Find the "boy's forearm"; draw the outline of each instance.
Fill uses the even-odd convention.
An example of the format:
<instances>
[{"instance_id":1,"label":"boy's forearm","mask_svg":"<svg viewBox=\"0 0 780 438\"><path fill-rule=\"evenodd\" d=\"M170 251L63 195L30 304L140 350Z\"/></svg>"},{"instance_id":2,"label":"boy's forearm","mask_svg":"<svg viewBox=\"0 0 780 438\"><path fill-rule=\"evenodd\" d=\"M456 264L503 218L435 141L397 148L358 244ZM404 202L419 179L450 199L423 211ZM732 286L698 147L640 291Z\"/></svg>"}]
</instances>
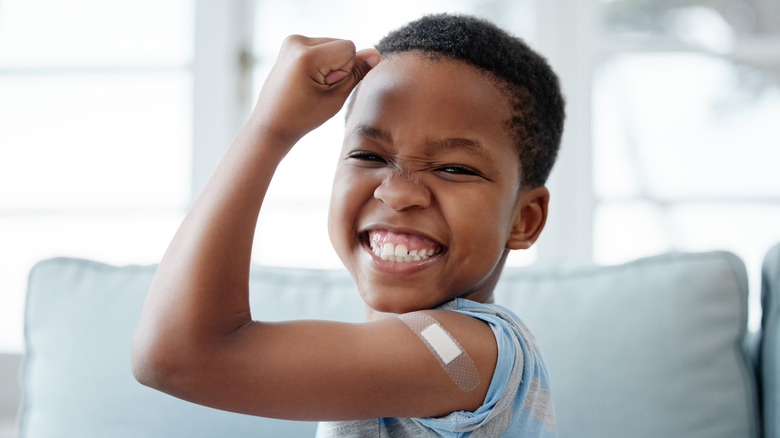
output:
<instances>
[{"instance_id":1,"label":"boy's forearm","mask_svg":"<svg viewBox=\"0 0 780 438\"><path fill-rule=\"evenodd\" d=\"M218 167L182 224L161 263L153 285L152 293L157 283L172 282L188 298L200 293L208 294L219 290L218 296L224 297L237 289L246 289L252 244L259 211L272 177L279 163L293 144L283 144L260 132L249 123L239 131ZM221 307L209 309L209 314L221 311ZM182 287L184 281L191 283L187 287Z\"/></svg>"},{"instance_id":2,"label":"boy's forearm","mask_svg":"<svg viewBox=\"0 0 780 438\"><path fill-rule=\"evenodd\" d=\"M205 277L220 281L217 289L234 289L240 286L246 288L246 277L237 277L229 274L238 269L248 274L252 243L259 211L272 177L279 163L292 146L272 138L255 128L250 121L240 130L219 165L182 224L162 261L157 276L159 280L164 280L172 264L179 276L183 270L188 271L184 278L170 279L179 283L185 280L193 282L191 294L205 286L201 283Z\"/></svg>"},{"instance_id":3,"label":"boy's forearm","mask_svg":"<svg viewBox=\"0 0 780 438\"><path fill-rule=\"evenodd\" d=\"M248 278L253 238L260 207L276 167L292 145L265 133L250 121L240 130L217 169L181 225L159 266L152 283L134 344L134 357L140 356L142 363L154 362L159 355L165 355L164 362L175 362L176 354L181 354L189 360L195 359L194 355L220 343L219 336L228 335L251 321L248 300Z\"/></svg>"}]
</instances>

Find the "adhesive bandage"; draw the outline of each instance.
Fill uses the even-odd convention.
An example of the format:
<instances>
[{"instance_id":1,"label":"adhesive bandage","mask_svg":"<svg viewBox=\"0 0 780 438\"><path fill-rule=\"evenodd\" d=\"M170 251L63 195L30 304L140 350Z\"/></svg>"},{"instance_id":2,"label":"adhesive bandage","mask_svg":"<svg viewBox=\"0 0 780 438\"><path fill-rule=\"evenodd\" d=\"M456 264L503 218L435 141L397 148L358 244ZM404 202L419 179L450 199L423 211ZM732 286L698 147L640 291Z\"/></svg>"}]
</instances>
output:
<instances>
[{"instance_id":1,"label":"adhesive bandage","mask_svg":"<svg viewBox=\"0 0 780 438\"><path fill-rule=\"evenodd\" d=\"M436 358L449 376L460 389L467 392L476 388L480 382L480 377L473 361L452 335L440 325L436 319L424 312L414 312L398 316L412 331L416 333Z\"/></svg>"}]
</instances>

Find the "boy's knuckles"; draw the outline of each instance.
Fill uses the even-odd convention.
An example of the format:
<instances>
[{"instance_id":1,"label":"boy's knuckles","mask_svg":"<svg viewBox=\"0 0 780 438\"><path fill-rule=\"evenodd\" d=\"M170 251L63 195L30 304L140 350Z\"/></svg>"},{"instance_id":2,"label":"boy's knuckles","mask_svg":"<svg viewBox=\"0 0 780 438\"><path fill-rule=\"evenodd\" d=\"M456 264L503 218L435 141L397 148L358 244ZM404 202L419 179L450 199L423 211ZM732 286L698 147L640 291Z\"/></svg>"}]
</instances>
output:
<instances>
[{"instance_id":1,"label":"boy's knuckles","mask_svg":"<svg viewBox=\"0 0 780 438\"><path fill-rule=\"evenodd\" d=\"M294 34L287 37L284 39L282 46L284 48L303 46L308 42L309 38L301 35Z\"/></svg>"},{"instance_id":2,"label":"boy's knuckles","mask_svg":"<svg viewBox=\"0 0 780 438\"><path fill-rule=\"evenodd\" d=\"M343 40L337 40L319 45L306 47L304 51L300 53L300 56L305 62L326 67L340 67L354 58L356 51L354 44L352 42Z\"/></svg>"}]
</instances>

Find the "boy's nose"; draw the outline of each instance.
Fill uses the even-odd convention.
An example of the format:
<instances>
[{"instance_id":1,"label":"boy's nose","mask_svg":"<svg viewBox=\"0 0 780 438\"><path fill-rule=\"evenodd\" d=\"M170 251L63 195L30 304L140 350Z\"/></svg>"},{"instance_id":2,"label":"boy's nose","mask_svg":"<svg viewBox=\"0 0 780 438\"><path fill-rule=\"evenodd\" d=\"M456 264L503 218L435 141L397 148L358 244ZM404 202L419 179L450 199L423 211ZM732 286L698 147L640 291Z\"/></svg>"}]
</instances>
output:
<instances>
[{"instance_id":1,"label":"boy's nose","mask_svg":"<svg viewBox=\"0 0 780 438\"><path fill-rule=\"evenodd\" d=\"M394 174L385 178L381 184L374 190L374 197L393 209L399 211L411 208L427 208L431 202L431 192L422 184L411 177L404 175Z\"/></svg>"}]
</instances>

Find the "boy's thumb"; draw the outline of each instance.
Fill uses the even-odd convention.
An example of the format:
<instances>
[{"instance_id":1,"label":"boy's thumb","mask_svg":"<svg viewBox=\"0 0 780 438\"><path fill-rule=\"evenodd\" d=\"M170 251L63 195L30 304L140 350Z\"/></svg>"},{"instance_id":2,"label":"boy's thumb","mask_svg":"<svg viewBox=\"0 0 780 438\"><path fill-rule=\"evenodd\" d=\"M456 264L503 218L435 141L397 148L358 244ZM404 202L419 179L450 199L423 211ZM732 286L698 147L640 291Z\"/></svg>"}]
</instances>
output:
<instances>
[{"instance_id":1,"label":"boy's thumb","mask_svg":"<svg viewBox=\"0 0 780 438\"><path fill-rule=\"evenodd\" d=\"M365 59L365 61L369 68L373 69L380 62L381 58L381 56L377 53L370 53Z\"/></svg>"},{"instance_id":2,"label":"boy's thumb","mask_svg":"<svg viewBox=\"0 0 780 438\"><path fill-rule=\"evenodd\" d=\"M375 48L369 48L358 51L355 55L355 68L356 78L358 82L362 80L368 72L379 64L381 60L381 55Z\"/></svg>"}]
</instances>

